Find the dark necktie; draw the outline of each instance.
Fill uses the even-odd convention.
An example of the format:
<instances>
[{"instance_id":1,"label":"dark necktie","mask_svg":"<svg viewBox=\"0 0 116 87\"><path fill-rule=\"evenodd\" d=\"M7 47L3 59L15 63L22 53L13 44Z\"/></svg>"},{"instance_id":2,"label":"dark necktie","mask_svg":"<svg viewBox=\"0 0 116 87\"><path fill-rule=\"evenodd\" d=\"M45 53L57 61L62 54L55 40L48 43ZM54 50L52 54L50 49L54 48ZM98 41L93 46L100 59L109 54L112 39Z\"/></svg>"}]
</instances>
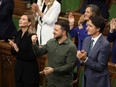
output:
<instances>
[{"instance_id":1,"label":"dark necktie","mask_svg":"<svg viewBox=\"0 0 116 87\"><path fill-rule=\"evenodd\" d=\"M94 40L92 39L91 38L90 49L91 51L93 47L93 44Z\"/></svg>"},{"instance_id":2,"label":"dark necktie","mask_svg":"<svg viewBox=\"0 0 116 87\"><path fill-rule=\"evenodd\" d=\"M91 51L93 47L93 44L94 40L92 38L91 41L90 41L87 53L87 57L88 55Z\"/></svg>"},{"instance_id":3,"label":"dark necktie","mask_svg":"<svg viewBox=\"0 0 116 87\"><path fill-rule=\"evenodd\" d=\"M93 44L94 40L92 38L89 45L88 53L89 52L92 50L93 46Z\"/></svg>"}]
</instances>

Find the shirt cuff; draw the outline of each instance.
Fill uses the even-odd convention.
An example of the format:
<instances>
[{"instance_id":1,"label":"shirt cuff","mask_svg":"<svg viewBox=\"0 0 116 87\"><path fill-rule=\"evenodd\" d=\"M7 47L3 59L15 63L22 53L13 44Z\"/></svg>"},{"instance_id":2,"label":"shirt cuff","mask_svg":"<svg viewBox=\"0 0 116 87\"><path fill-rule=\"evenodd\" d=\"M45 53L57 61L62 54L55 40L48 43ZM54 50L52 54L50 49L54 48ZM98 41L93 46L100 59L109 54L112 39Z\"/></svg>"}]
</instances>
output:
<instances>
[{"instance_id":1,"label":"shirt cuff","mask_svg":"<svg viewBox=\"0 0 116 87\"><path fill-rule=\"evenodd\" d=\"M88 60L88 56L84 62L84 63Z\"/></svg>"}]
</instances>

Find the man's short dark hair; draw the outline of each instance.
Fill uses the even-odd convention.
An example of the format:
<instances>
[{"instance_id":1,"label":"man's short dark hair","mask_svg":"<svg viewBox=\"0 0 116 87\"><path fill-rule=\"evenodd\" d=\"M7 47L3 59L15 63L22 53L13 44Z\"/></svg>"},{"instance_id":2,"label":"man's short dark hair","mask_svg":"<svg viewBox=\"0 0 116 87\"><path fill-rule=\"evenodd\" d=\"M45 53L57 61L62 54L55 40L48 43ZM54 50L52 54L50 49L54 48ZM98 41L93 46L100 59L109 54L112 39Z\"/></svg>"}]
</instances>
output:
<instances>
[{"instance_id":1,"label":"man's short dark hair","mask_svg":"<svg viewBox=\"0 0 116 87\"><path fill-rule=\"evenodd\" d=\"M99 16L91 16L90 19L93 24L98 28L100 28L100 31L98 32L102 33L105 27L105 21L103 17Z\"/></svg>"},{"instance_id":2,"label":"man's short dark hair","mask_svg":"<svg viewBox=\"0 0 116 87\"><path fill-rule=\"evenodd\" d=\"M68 20L62 19L60 19L54 24L59 25L60 25L62 30L67 32L65 33L67 34L68 33L70 28L69 29L69 24Z\"/></svg>"}]
</instances>

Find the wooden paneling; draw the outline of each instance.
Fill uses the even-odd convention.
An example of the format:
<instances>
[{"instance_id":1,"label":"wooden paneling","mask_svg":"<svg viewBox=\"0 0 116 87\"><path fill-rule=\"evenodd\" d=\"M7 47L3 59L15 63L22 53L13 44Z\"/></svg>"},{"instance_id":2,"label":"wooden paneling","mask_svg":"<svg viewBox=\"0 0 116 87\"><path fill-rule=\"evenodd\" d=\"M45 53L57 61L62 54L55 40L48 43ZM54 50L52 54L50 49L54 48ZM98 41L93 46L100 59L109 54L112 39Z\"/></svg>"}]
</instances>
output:
<instances>
[{"instance_id":1,"label":"wooden paneling","mask_svg":"<svg viewBox=\"0 0 116 87\"><path fill-rule=\"evenodd\" d=\"M0 87L15 87L14 84L14 68L15 58L11 55L10 50L10 45L7 45L9 44L2 41L0 41L0 81L1 79L0 83L1 81L0 85L2 85Z\"/></svg>"},{"instance_id":2,"label":"wooden paneling","mask_svg":"<svg viewBox=\"0 0 116 87\"><path fill-rule=\"evenodd\" d=\"M116 65L111 62L108 63L108 68L111 75L112 80L114 78L116 78Z\"/></svg>"},{"instance_id":3,"label":"wooden paneling","mask_svg":"<svg viewBox=\"0 0 116 87\"><path fill-rule=\"evenodd\" d=\"M29 3L28 5L27 2L23 0L14 0L14 6L15 4L14 10L14 14L17 15L23 15L25 13L30 13L31 11L29 10L32 10L28 7ZM30 5L31 5L31 4L30 3Z\"/></svg>"}]
</instances>

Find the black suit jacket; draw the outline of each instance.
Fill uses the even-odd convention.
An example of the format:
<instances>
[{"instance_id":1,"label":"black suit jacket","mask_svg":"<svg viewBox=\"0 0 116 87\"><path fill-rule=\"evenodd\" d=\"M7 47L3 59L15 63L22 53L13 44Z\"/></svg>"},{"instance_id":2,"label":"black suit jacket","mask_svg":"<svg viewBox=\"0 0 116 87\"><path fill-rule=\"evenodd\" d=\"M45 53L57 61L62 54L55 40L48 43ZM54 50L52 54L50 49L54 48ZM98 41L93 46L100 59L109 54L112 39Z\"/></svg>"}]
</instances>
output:
<instances>
[{"instance_id":1,"label":"black suit jacket","mask_svg":"<svg viewBox=\"0 0 116 87\"><path fill-rule=\"evenodd\" d=\"M16 82L20 81L31 84L38 83L39 81L39 71L38 64L36 60L36 57L33 51L31 39L31 35L33 35L28 33L29 32L25 32L25 33L22 38L22 30L19 30L16 35L14 39L14 41L17 45L19 49L19 50L17 53L12 47L11 52L16 58L16 61L14 70L14 74L15 80Z\"/></svg>"},{"instance_id":2,"label":"black suit jacket","mask_svg":"<svg viewBox=\"0 0 116 87\"><path fill-rule=\"evenodd\" d=\"M13 25L12 16L14 8L14 0L2 0L2 2L0 6L0 39L8 40L6 39L11 38L16 31L16 28L14 24Z\"/></svg>"}]
</instances>

